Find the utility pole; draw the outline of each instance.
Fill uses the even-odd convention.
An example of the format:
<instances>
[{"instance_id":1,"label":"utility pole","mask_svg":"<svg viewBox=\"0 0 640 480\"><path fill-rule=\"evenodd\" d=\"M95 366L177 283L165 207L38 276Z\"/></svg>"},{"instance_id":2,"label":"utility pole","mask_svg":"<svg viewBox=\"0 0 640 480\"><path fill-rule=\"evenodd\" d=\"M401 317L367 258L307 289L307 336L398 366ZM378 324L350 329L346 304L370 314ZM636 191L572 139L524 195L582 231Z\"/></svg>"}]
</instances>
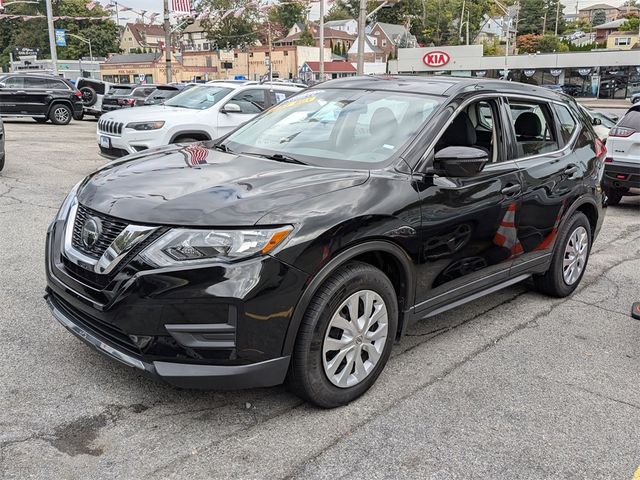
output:
<instances>
[{"instance_id":1,"label":"utility pole","mask_svg":"<svg viewBox=\"0 0 640 480\"><path fill-rule=\"evenodd\" d=\"M556 0L557 2L556 14L555 27L555 35L557 38L558 34L558 25L559 21L560 5L560 0Z\"/></svg>"},{"instance_id":2,"label":"utility pole","mask_svg":"<svg viewBox=\"0 0 640 480\"><path fill-rule=\"evenodd\" d=\"M358 21L358 36L357 71L357 75L364 75L364 59L365 37L365 31L367 12L367 0L360 0L359 16Z\"/></svg>"},{"instance_id":3,"label":"utility pole","mask_svg":"<svg viewBox=\"0 0 640 480\"><path fill-rule=\"evenodd\" d=\"M470 16L470 12L468 8L467 10L467 14L466 31L466 45L469 45L469 28Z\"/></svg>"},{"instance_id":4,"label":"utility pole","mask_svg":"<svg viewBox=\"0 0 640 480\"><path fill-rule=\"evenodd\" d=\"M320 4L319 35L319 43L320 47L319 58L319 71L320 81L324 81L324 75L325 71L324 66L324 26L325 4L325 0L320 0Z\"/></svg>"},{"instance_id":5,"label":"utility pole","mask_svg":"<svg viewBox=\"0 0 640 480\"><path fill-rule=\"evenodd\" d=\"M50 52L52 64L53 72L54 75L58 75L57 54L56 44L55 39L55 34L52 9L51 0L46 0L46 6L48 29L48 34L50 46Z\"/></svg>"},{"instance_id":6,"label":"utility pole","mask_svg":"<svg viewBox=\"0 0 640 480\"><path fill-rule=\"evenodd\" d=\"M464 19L465 4L465 0L463 0L462 4L462 8L460 16L459 27L459 31L458 35L459 41L462 41L462 30Z\"/></svg>"},{"instance_id":7,"label":"utility pole","mask_svg":"<svg viewBox=\"0 0 640 480\"><path fill-rule=\"evenodd\" d=\"M165 61L166 79L166 83L172 83L172 75L171 52L171 34L169 12L169 0L164 0L164 19L165 41Z\"/></svg>"},{"instance_id":8,"label":"utility pole","mask_svg":"<svg viewBox=\"0 0 640 480\"><path fill-rule=\"evenodd\" d=\"M543 20L543 30L542 35L544 36L546 32L546 24L548 9L545 8L545 10Z\"/></svg>"}]
</instances>

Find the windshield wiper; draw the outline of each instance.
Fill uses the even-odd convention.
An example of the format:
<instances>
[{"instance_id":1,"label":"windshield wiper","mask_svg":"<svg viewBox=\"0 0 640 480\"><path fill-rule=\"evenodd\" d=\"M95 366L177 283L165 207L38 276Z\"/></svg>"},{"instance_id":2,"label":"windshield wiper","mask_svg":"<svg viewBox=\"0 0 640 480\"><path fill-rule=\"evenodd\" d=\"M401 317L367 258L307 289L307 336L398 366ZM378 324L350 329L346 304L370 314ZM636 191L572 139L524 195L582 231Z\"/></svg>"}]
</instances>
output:
<instances>
[{"instance_id":1,"label":"windshield wiper","mask_svg":"<svg viewBox=\"0 0 640 480\"><path fill-rule=\"evenodd\" d=\"M231 151L225 144L221 143L216 143L212 145L212 148L226 153L232 153Z\"/></svg>"},{"instance_id":2,"label":"windshield wiper","mask_svg":"<svg viewBox=\"0 0 640 480\"><path fill-rule=\"evenodd\" d=\"M279 153L273 154L261 154L251 153L248 155L254 155L262 157L268 159L286 163L297 164L302 165L306 165L305 163L295 158L288 155L284 155Z\"/></svg>"}]
</instances>

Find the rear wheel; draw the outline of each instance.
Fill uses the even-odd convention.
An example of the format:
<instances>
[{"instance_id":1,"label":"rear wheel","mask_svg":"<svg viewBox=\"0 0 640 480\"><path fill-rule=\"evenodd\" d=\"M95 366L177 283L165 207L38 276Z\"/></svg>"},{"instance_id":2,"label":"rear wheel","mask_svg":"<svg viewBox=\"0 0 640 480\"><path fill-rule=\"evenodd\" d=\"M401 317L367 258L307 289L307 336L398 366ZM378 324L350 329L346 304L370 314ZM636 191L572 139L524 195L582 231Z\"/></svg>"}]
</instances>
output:
<instances>
[{"instance_id":1,"label":"rear wheel","mask_svg":"<svg viewBox=\"0 0 640 480\"><path fill-rule=\"evenodd\" d=\"M69 124L72 118L72 113L71 109L67 106L62 104L55 104L51 109L49 117L52 122L56 125L65 125Z\"/></svg>"},{"instance_id":2,"label":"rear wheel","mask_svg":"<svg viewBox=\"0 0 640 480\"><path fill-rule=\"evenodd\" d=\"M587 218L582 212L576 212L569 220L561 230L558 235L550 268L545 274L534 277L534 284L539 291L548 295L556 297L565 297L569 295L576 289L580 282L587 265L591 246L591 228Z\"/></svg>"},{"instance_id":3,"label":"rear wheel","mask_svg":"<svg viewBox=\"0 0 640 480\"><path fill-rule=\"evenodd\" d=\"M363 394L371 387L387 363L396 334L398 315L397 299L392 283L382 271L366 263L352 262L338 269L320 288L313 298L302 321L295 346L287 382L291 390L303 398L321 407L330 408L346 404Z\"/></svg>"},{"instance_id":4,"label":"rear wheel","mask_svg":"<svg viewBox=\"0 0 640 480\"><path fill-rule=\"evenodd\" d=\"M618 205L620 202L623 196L624 191L619 189L613 188L607 188L606 190L607 200L607 204L613 206Z\"/></svg>"}]
</instances>

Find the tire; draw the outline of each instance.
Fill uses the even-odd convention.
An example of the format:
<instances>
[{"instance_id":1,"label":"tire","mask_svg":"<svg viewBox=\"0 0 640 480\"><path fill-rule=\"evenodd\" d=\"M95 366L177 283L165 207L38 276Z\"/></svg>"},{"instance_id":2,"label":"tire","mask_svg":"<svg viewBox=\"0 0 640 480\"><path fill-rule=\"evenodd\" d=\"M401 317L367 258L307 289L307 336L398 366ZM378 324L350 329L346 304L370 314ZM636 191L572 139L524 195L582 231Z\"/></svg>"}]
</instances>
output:
<instances>
[{"instance_id":1,"label":"tire","mask_svg":"<svg viewBox=\"0 0 640 480\"><path fill-rule=\"evenodd\" d=\"M97 94L95 90L88 86L86 86L79 89L82 95L82 101L84 106L88 107L92 106L96 103L97 99Z\"/></svg>"},{"instance_id":2,"label":"tire","mask_svg":"<svg viewBox=\"0 0 640 480\"><path fill-rule=\"evenodd\" d=\"M56 125L65 125L69 124L73 116L71 109L67 106L63 104L54 104L51 108L49 115L49 119Z\"/></svg>"},{"instance_id":3,"label":"tire","mask_svg":"<svg viewBox=\"0 0 640 480\"><path fill-rule=\"evenodd\" d=\"M192 143L196 142L201 141L192 137L184 136L186 137L179 137L175 139L173 143L175 144L178 143Z\"/></svg>"},{"instance_id":4,"label":"tire","mask_svg":"<svg viewBox=\"0 0 640 480\"><path fill-rule=\"evenodd\" d=\"M4 167L5 163L6 153L0 157L0 171L2 171Z\"/></svg>"},{"instance_id":5,"label":"tire","mask_svg":"<svg viewBox=\"0 0 640 480\"><path fill-rule=\"evenodd\" d=\"M619 204L622 199L623 195L624 192L622 190L613 188L608 188L606 189L607 201L607 205L614 206Z\"/></svg>"},{"instance_id":6,"label":"tire","mask_svg":"<svg viewBox=\"0 0 640 480\"><path fill-rule=\"evenodd\" d=\"M331 408L347 404L365 393L373 384L386 365L396 335L398 319L398 304L393 284L382 271L366 263L351 262L338 268L324 283L314 295L301 322L286 383L291 390L302 398L320 407ZM370 299L370 321L376 322L359 329L351 320L350 309L344 304L355 298L357 312L355 317L364 318L365 299ZM358 355L361 361L357 362Z\"/></svg>"},{"instance_id":7,"label":"tire","mask_svg":"<svg viewBox=\"0 0 640 480\"><path fill-rule=\"evenodd\" d=\"M32 117L37 123L45 123L49 120L48 118Z\"/></svg>"},{"instance_id":8,"label":"tire","mask_svg":"<svg viewBox=\"0 0 640 480\"><path fill-rule=\"evenodd\" d=\"M590 253L592 239L591 234L591 228L587 218L582 212L576 212L561 229L558 236L549 270L544 275L534 276L533 281L538 291L547 295L561 298L570 295L578 286L586 269ZM570 245L577 246L578 253L573 270L563 264L571 262L569 249Z\"/></svg>"}]
</instances>

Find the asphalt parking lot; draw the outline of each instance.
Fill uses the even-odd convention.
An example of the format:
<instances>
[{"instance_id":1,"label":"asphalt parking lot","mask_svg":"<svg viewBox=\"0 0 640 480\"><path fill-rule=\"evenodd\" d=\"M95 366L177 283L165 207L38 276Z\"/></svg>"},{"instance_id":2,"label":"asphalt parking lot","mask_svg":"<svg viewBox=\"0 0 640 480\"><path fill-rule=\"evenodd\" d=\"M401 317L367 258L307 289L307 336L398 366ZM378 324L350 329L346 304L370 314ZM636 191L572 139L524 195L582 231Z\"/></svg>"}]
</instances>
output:
<instances>
[{"instance_id":1,"label":"asphalt parking lot","mask_svg":"<svg viewBox=\"0 0 640 480\"><path fill-rule=\"evenodd\" d=\"M414 325L395 351L380 379L366 395L346 407L323 411L304 403L281 387L233 392L180 391L149 380L87 348L53 319L43 300L45 230L68 190L82 177L103 164L95 143L95 121L75 122L65 127L10 120L7 124L7 163L0 175L0 350L0 479L328 478L521 479L631 479L640 465L640 322L629 315L632 302L640 299L640 197L625 198L619 206L610 208L580 288L570 299L549 299L521 284Z\"/></svg>"}]
</instances>

